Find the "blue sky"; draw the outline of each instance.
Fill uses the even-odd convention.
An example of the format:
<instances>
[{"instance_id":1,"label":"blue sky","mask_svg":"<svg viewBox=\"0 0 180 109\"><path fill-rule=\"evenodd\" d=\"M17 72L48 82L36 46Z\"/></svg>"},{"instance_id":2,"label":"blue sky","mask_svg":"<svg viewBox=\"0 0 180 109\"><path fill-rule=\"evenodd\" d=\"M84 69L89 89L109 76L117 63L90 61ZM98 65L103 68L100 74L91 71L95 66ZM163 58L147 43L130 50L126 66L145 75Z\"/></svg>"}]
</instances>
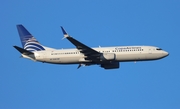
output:
<instances>
[{"instance_id":1,"label":"blue sky","mask_svg":"<svg viewBox=\"0 0 180 109\"><path fill-rule=\"evenodd\" d=\"M1 50L0 73L0 108L3 109L121 109L180 109L180 70L179 63L180 59L179 54L180 18L180 1L178 0L128 0L76 0L62 0L40 1L35 0L27 1L22 0L14 1L7 0L0 3L1 10L0 15L1 22L0 29ZM63 26L67 31L71 35L80 41L91 47L102 46L131 45L151 45L160 47L170 53L169 57L155 61L132 63L134 62L120 63L120 69L114 70L105 70L97 66L83 67L77 70L77 65L53 65L44 63L36 62L21 58L19 53L11 46L16 45L21 46L20 41L16 27L17 24L22 24L44 45L55 48L73 48L74 46L67 40L61 40L63 36L59 26Z\"/></svg>"}]
</instances>

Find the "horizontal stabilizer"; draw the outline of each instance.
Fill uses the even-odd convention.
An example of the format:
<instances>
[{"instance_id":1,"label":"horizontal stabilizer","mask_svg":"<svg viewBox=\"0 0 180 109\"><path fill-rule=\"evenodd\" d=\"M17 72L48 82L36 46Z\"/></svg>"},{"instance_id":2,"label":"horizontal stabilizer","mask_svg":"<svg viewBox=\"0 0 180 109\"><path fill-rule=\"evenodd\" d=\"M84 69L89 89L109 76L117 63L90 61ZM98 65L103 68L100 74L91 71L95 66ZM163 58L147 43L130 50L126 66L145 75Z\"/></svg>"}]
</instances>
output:
<instances>
[{"instance_id":1,"label":"horizontal stabilizer","mask_svg":"<svg viewBox=\"0 0 180 109\"><path fill-rule=\"evenodd\" d=\"M34 54L34 53L24 49L17 46L13 46L14 48L18 50L21 54L27 55Z\"/></svg>"}]
</instances>

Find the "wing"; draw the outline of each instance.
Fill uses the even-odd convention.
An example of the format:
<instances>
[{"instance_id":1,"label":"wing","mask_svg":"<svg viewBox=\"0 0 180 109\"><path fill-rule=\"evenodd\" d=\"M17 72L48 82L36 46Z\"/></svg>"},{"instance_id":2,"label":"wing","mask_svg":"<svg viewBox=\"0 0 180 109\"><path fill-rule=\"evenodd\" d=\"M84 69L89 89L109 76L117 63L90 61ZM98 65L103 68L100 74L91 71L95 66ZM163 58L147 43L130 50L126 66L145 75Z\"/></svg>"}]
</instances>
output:
<instances>
[{"instance_id":1,"label":"wing","mask_svg":"<svg viewBox=\"0 0 180 109\"><path fill-rule=\"evenodd\" d=\"M92 59L90 60L95 60L99 57L97 56L100 56L101 53L95 50L80 42L69 35L68 34L64 29L62 26L61 28L64 35L64 38L66 38L74 45L75 45L78 50L80 50L80 52L84 54L84 55L88 57L85 59L89 60Z\"/></svg>"}]
</instances>

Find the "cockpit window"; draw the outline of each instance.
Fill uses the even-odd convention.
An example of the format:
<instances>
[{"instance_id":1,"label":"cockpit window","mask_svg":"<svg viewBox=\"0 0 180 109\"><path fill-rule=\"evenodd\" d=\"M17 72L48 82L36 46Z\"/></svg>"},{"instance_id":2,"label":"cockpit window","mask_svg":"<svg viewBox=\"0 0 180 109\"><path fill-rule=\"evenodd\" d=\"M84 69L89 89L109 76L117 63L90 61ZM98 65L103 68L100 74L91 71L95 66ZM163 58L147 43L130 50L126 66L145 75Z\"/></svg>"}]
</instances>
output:
<instances>
[{"instance_id":1,"label":"cockpit window","mask_svg":"<svg viewBox=\"0 0 180 109\"><path fill-rule=\"evenodd\" d=\"M156 50L163 50L161 48L157 48Z\"/></svg>"}]
</instances>

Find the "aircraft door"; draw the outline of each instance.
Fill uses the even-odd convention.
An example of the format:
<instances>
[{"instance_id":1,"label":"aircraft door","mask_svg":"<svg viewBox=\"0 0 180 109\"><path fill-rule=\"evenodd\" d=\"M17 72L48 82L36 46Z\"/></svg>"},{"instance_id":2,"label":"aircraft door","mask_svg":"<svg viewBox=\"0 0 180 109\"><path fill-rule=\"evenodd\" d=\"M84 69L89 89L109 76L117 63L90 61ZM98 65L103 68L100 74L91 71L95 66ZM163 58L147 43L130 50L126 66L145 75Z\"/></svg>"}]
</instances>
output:
<instances>
[{"instance_id":1,"label":"aircraft door","mask_svg":"<svg viewBox=\"0 0 180 109\"><path fill-rule=\"evenodd\" d=\"M152 49L150 47L149 52L149 54L152 54Z\"/></svg>"},{"instance_id":2,"label":"aircraft door","mask_svg":"<svg viewBox=\"0 0 180 109\"><path fill-rule=\"evenodd\" d=\"M46 62L47 57L46 59L46 53L44 52L43 51L42 56L43 62Z\"/></svg>"}]
</instances>

